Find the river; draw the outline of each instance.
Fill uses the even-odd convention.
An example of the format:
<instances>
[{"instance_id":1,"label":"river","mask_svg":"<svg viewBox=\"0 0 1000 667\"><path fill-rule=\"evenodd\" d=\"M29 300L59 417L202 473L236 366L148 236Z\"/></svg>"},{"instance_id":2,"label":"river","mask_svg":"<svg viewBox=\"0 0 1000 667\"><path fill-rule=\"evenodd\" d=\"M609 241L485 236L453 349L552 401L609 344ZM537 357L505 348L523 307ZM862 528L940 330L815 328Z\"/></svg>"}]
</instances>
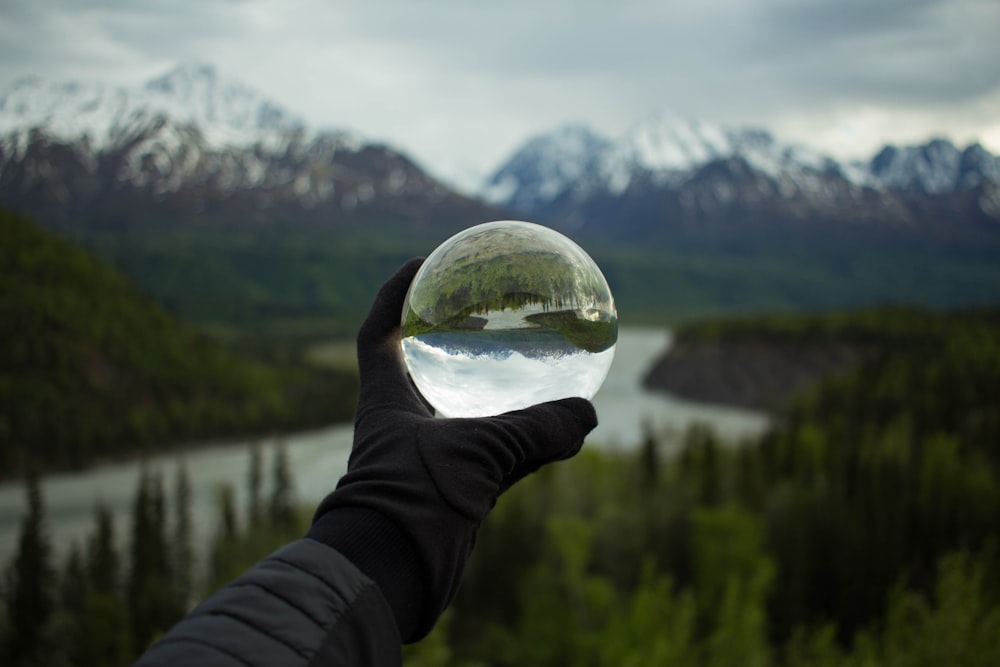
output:
<instances>
[{"instance_id":1,"label":"river","mask_svg":"<svg viewBox=\"0 0 1000 667\"><path fill-rule=\"evenodd\" d=\"M721 436L734 441L760 433L768 425L765 415L751 411L685 401L664 394L648 392L641 387L641 376L670 345L670 334L663 329L621 328L616 355L607 379L593 400L600 422L585 446L615 450L632 448L641 442L646 428L653 429L668 447L675 447L690 424L701 422L711 425ZM127 540L130 507L138 482L140 467L138 461L101 465L81 473L49 475L42 480L48 530L58 552L85 536L93 527L93 507L101 500L114 510L118 538ZM205 540L214 530L218 519L217 500L219 489L230 484L236 491L237 508L244 508L249 447L231 443L196 447L179 456L175 453L147 460L149 470L163 474L169 496L180 460L186 464L192 488L192 510L196 539ZM282 437L293 474L297 499L309 503L319 501L343 474L351 444L352 427L343 425ZM0 564L6 563L16 547L19 523L27 508L23 484L11 481L0 484ZM265 476L270 472L270 463L277 440L262 440Z\"/></svg>"}]
</instances>

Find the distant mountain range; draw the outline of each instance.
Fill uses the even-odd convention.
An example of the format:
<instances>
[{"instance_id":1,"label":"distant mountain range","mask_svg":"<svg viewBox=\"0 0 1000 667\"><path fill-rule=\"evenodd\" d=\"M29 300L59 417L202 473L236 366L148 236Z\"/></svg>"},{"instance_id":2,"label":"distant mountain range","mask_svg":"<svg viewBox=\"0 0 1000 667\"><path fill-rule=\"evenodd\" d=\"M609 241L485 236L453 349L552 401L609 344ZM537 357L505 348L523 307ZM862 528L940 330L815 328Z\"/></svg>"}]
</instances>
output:
<instances>
[{"instance_id":1,"label":"distant mountain range","mask_svg":"<svg viewBox=\"0 0 1000 667\"><path fill-rule=\"evenodd\" d=\"M311 224L351 226L391 222L415 230L457 228L494 218L517 216L587 236L642 240L707 229L735 231L760 228L881 228L958 233L1000 230L1000 159L977 144L960 149L944 139L913 147L886 146L867 162L844 163L804 147L786 144L761 129L735 129L659 114L646 119L615 140L582 126L567 126L529 140L487 180L478 198L461 196L394 148L343 130L313 130L297 116L244 85L221 77L212 66L188 63L134 88L22 79L0 94L0 204L34 216L50 225L165 223L174 224Z\"/></svg>"},{"instance_id":2,"label":"distant mountain range","mask_svg":"<svg viewBox=\"0 0 1000 667\"><path fill-rule=\"evenodd\" d=\"M342 130L312 130L301 119L242 84L225 79L210 66L187 63L136 88L47 82L37 78L24 78L0 94L0 203L54 225L147 223L160 220L172 223L276 224L285 223L348 225L374 220L395 221L418 228L447 220L456 226L497 215L488 206L457 194L430 176L399 151Z\"/></svg>"},{"instance_id":3,"label":"distant mountain range","mask_svg":"<svg viewBox=\"0 0 1000 667\"><path fill-rule=\"evenodd\" d=\"M707 123L657 115L644 120L618 140L608 139L583 126L568 126L531 139L491 176L482 194L490 202L513 208L526 216L586 233L632 238L654 238L667 232L708 227L738 229L760 225L785 227L862 225L868 227L945 231L952 233L968 229L1000 231L1000 159L977 144L961 149L941 138L925 145L901 148L887 145L868 162L844 163L804 147L782 143L769 133L758 129L729 129Z\"/></svg>"}]
</instances>

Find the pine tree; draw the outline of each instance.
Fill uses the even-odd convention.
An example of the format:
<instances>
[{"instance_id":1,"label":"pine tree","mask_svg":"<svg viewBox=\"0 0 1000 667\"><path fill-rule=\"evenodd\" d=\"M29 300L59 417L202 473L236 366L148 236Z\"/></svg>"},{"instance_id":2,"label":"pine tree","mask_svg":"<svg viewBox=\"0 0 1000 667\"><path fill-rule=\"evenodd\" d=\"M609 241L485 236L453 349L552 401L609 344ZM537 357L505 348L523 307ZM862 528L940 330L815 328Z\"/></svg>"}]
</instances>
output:
<instances>
[{"instance_id":1,"label":"pine tree","mask_svg":"<svg viewBox=\"0 0 1000 667\"><path fill-rule=\"evenodd\" d=\"M237 535L238 529L235 504L235 493L233 487L229 485L226 485L221 488L219 496L220 512L221 516L220 537L227 539L234 539Z\"/></svg>"},{"instance_id":2,"label":"pine tree","mask_svg":"<svg viewBox=\"0 0 1000 667\"><path fill-rule=\"evenodd\" d=\"M156 547L153 520L149 510L150 480L148 469L142 470L134 502L132 521L131 568L129 575L128 593L133 643L137 648L145 646L148 642L151 634L151 622L148 617L147 602L145 598L147 583L150 579L156 576L154 563Z\"/></svg>"},{"instance_id":3,"label":"pine tree","mask_svg":"<svg viewBox=\"0 0 1000 667\"><path fill-rule=\"evenodd\" d=\"M263 466L261 444L255 441L250 446L249 472L248 477L248 493L247 522L248 526L255 526L260 519L262 508L261 490L263 481Z\"/></svg>"},{"instance_id":4,"label":"pine tree","mask_svg":"<svg viewBox=\"0 0 1000 667\"><path fill-rule=\"evenodd\" d=\"M51 562L52 552L47 533L44 518L44 505L38 477L33 467L29 467L26 482L28 512L23 521L17 550L9 576L6 604L9 627L4 663L10 667L42 662L47 649L45 639L46 631L54 610L55 575Z\"/></svg>"},{"instance_id":5,"label":"pine tree","mask_svg":"<svg viewBox=\"0 0 1000 667\"><path fill-rule=\"evenodd\" d=\"M660 466L658 443L654 436L652 427L648 421L642 421L643 441L640 447L638 459L639 465L639 488L643 497L647 497L656 489L659 480Z\"/></svg>"},{"instance_id":6,"label":"pine tree","mask_svg":"<svg viewBox=\"0 0 1000 667\"><path fill-rule=\"evenodd\" d=\"M87 579L84 558L78 544L74 543L63 567L60 585L60 602L57 616L60 620L57 631L62 639L59 646L66 660L74 666L93 665L84 658L84 645L89 639L86 625L88 618L87 600L89 593L89 583Z\"/></svg>"},{"instance_id":7,"label":"pine tree","mask_svg":"<svg viewBox=\"0 0 1000 667\"><path fill-rule=\"evenodd\" d=\"M175 574L177 595L182 606L186 609L193 593L193 582L196 565L192 542L191 487L186 464L182 461L178 466L177 473L175 495L175 520L173 546L173 567Z\"/></svg>"},{"instance_id":8,"label":"pine tree","mask_svg":"<svg viewBox=\"0 0 1000 667\"><path fill-rule=\"evenodd\" d=\"M140 653L161 633L166 630L182 616L182 608L174 584L170 567L168 546L166 542L167 531L162 480L159 476L151 477L147 471L143 471L134 504L131 566L128 589L128 600L132 631L132 648Z\"/></svg>"},{"instance_id":9,"label":"pine tree","mask_svg":"<svg viewBox=\"0 0 1000 667\"><path fill-rule=\"evenodd\" d=\"M295 526L295 517L293 483L287 457L286 449L282 441L276 446L274 454L272 491L269 508L269 517L272 525L281 530L292 530Z\"/></svg>"},{"instance_id":10,"label":"pine tree","mask_svg":"<svg viewBox=\"0 0 1000 667\"><path fill-rule=\"evenodd\" d=\"M205 592L209 594L232 579L232 554L238 549L239 536L236 516L235 495L232 485L225 485L219 489L218 498L220 517L220 524L211 550L210 561L210 568Z\"/></svg>"},{"instance_id":11,"label":"pine tree","mask_svg":"<svg viewBox=\"0 0 1000 667\"><path fill-rule=\"evenodd\" d=\"M102 502L95 505L95 527L88 540L84 570L84 594L80 611L75 623L76 638L73 642L72 662L79 667L100 667L106 665L121 665L127 663L130 653L130 641L126 616L125 601L122 596L119 574L119 558L115 543L113 515L107 505Z\"/></svg>"},{"instance_id":12,"label":"pine tree","mask_svg":"<svg viewBox=\"0 0 1000 667\"><path fill-rule=\"evenodd\" d=\"M7 616L7 604L0 604L0 658L6 657L10 633L11 632ZM5 601L7 598L7 584L8 586L7 576L4 576L0 578L0 601ZM7 567L5 569L4 575L8 575Z\"/></svg>"},{"instance_id":13,"label":"pine tree","mask_svg":"<svg viewBox=\"0 0 1000 667\"><path fill-rule=\"evenodd\" d=\"M115 544L114 529L114 520L110 508L103 502L99 502L95 507L95 529L88 542L87 551L87 578L92 588L99 592L113 595L118 593L119 587L119 559Z\"/></svg>"},{"instance_id":14,"label":"pine tree","mask_svg":"<svg viewBox=\"0 0 1000 667\"><path fill-rule=\"evenodd\" d=\"M74 543L71 547L63 568L63 573L59 583L59 603L61 608L76 612L82 608L86 580L84 564L84 560L78 543Z\"/></svg>"}]
</instances>

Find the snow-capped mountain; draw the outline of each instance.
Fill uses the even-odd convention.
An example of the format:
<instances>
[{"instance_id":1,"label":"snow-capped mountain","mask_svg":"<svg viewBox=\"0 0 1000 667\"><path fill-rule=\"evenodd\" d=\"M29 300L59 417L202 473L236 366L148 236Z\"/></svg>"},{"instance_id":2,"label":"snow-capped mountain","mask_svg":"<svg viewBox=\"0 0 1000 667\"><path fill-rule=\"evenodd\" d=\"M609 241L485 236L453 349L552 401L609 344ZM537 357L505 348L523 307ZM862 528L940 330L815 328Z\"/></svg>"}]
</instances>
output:
<instances>
[{"instance_id":1,"label":"snow-capped mountain","mask_svg":"<svg viewBox=\"0 0 1000 667\"><path fill-rule=\"evenodd\" d=\"M317 129L248 86L222 76L210 66L189 63L132 88L24 78L0 94L0 203L54 225L143 220L252 222L299 221L335 224L390 218L410 227L446 223L456 226L513 215L561 227L615 236L648 237L664 230L779 223L919 227L929 225L1000 223L1000 160L978 145L960 149L943 139L912 147L886 147L866 163L846 164L805 147L789 144L760 129L727 127L660 114L647 117L617 139L606 138L582 125L567 126L531 139L495 172L479 194L487 203L461 196L429 175L400 152L342 129Z\"/></svg>"},{"instance_id":2,"label":"snow-capped mountain","mask_svg":"<svg viewBox=\"0 0 1000 667\"><path fill-rule=\"evenodd\" d=\"M314 130L296 116L242 83L223 77L211 66L187 63L136 87L113 87L99 84L53 83L36 78L22 79L0 95L0 204L31 214L51 224L70 224L82 219L134 218L137 208L145 207L142 217L174 219L184 216L263 221L307 216L335 224L374 209L416 222L455 216L455 211L480 210L481 204L458 195L422 171L403 154L344 130Z\"/></svg>"},{"instance_id":3,"label":"snow-capped mountain","mask_svg":"<svg viewBox=\"0 0 1000 667\"><path fill-rule=\"evenodd\" d=\"M929 195L945 195L977 186L985 182L1000 182L1000 158L992 155L980 145L976 144L961 150L945 139L936 139L922 146L902 147L886 146L872 160L869 167L874 180L888 188L899 190L914 189Z\"/></svg>"},{"instance_id":4,"label":"snow-capped mountain","mask_svg":"<svg viewBox=\"0 0 1000 667\"><path fill-rule=\"evenodd\" d=\"M611 147L611 142L599 136L583 125L568 125L548 134L539 136L530 140L503 166L488 181L482 193L487 200L501 202L517 210L529 211L551 200L582 179L593 166L594 159L603 154Z\"/></svg>"},{"instance_id":5,"label":"snow-capped mountain","mask_svg":"<svg viewBox=\"0 0 1000 667\"><path fill-rule=\"evenodd\" d=\"M539 190L552 199L573 186L605 187L610 192L619 194L627 190L634 178L643 174L652 175L654 181L665 184L678 184L695 170L712 162L738 157L765 173L775 176L787 175L803 168L818 172L841 167L831 159L805 147L780 144L766 131L755 129L729 129L710 123L657 114L635 125L622 137L616 141L605 138L582 126L569 126L531 139L504 165L492 176L482 191L493 201L503 201L534 185L536 162L543 164L545 173L569 176L548 180L548 187ZM856 178L861 176L852 170L850 176Z\"/></svg>"},{"instance_id":6,"label":"snow-capped mountain","mask_svg":"<svg viewBox=\"0 0 1000 667\"><path fill-rule=\"evenodd\" d=\"M633 126L620 141L614 143L612 149L599 160L599 174L613 192L624 193L637 171L653 174L657 182L678 184L691 172L709 163L738 157L745 160L756 169L776 177L786 177L803 170L822 172L834 166L825 156L804 147L780 144L768 132L757 129L728 129L715 124L694 120L685 120L662 114L657 114Z\"/></svg>"},{"instance_id":7,"label":"snow-capped mountain","mask_svg":"<svg viewBox=\"0 0 1000 667\"><path fill-rule=\"evenodd\" d=\"M305 132L305 123L242 83L224 79L209 65L188 62L135 88L119 87L95 84L48 82L36 77L21 79L0 99L0 133L5 134L44 126L49 133L64 140L85 141L96 151L113 147L137 127L158 116L198 128L207 145L215 148L252 145L256 143L273 144L292 134Z\"/></svg>"},{"instance_id":8,"label":"snow-capped mountain","mask_svg":"<svg viewBox=\"0 0 1000 667\"><path fill-rule=\"evenodd\" d=\"M750 128L735 129L658 114L639 122L617 140L606 139L583 127L564 128L531 139L489 178L481 193L490 201L560 226L618 233L649 232L666 225L687 228L708 223L744 225L749 222L858 223L913 226L931 218L944 223L955 217L1000 221L1000 160L976 144L962 150L941 139L919 147L886 147L868 163L845 164L810 148L781 142L767 131Z\"/></svg>"}]
</instances>

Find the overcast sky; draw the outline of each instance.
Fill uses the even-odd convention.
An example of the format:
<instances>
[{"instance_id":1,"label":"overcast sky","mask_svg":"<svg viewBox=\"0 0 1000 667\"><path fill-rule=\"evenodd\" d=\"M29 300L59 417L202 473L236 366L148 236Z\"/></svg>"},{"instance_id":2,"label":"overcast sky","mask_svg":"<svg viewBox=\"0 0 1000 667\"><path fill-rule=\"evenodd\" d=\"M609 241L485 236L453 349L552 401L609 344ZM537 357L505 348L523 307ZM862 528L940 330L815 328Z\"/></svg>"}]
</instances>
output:
<instances>
[{"instance_id":1,"label":"overcast sky","mask_svg":"<svg viewBox=\"0 0 1000 667\"><path fill-rule=\"evenodd\" d=\"M317 126L349 128L396 146L442 176L489 171L530 135L577 121L614 137L653 112L664 112L727 124L763 126L785 140L803 142L841 157L866 157L884 142L911 143L942 135L962 144L975 140L1000 153L1000 0L509 0L502 2L463 0L0 0L0 88L29 73L53 80L78 79L136 85L182 61L201 60L254 87Z\"/></svg>"}]
</instances>

